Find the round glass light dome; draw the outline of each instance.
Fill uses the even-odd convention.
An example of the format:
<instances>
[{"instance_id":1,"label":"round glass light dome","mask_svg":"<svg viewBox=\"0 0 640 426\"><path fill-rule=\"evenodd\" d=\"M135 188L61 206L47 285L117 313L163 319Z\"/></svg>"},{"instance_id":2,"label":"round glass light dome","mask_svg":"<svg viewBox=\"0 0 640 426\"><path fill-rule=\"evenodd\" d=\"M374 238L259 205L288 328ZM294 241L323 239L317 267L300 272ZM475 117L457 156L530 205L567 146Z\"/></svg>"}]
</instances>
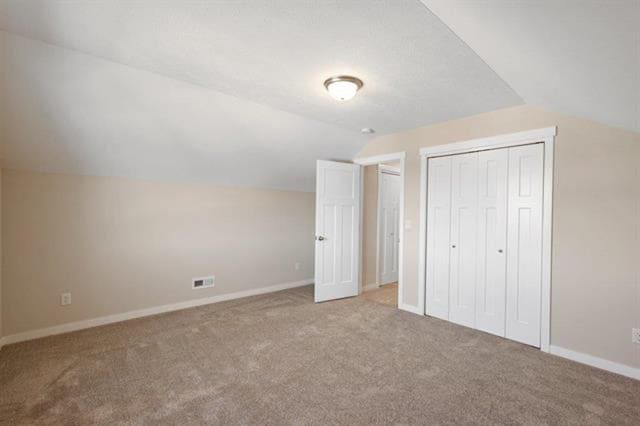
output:
<instances>
[{"instance_id":1,"label":"round glass light dome","mask_svg":"<svg viewBox=\"0 0 640 426\"><path fill-rule=\"evenodd\" d=\"M354 97L359 89L363 86L363 82L358 78L350 76L336 76L328 79L323 83L326 89L333 98L339 101L348 101Z\"/></svg>"}]
</instances>

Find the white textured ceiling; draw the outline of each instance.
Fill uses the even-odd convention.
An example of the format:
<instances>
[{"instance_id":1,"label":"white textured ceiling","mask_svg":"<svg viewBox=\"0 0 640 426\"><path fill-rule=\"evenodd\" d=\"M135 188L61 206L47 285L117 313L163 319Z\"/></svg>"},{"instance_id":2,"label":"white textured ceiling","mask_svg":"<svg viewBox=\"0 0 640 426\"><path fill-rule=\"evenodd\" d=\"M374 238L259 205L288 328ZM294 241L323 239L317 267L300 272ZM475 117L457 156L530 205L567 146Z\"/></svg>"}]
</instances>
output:
<instances>
[{"instance_id":1,"label":"white textured ceiling","mask_svg":"<svg viewBox=\"0 0 640 426\"><path fill-rule=\"evenodd\" d=\"M0 1L1 77L4 162L6 167L77 173L210 182L312 190L315 158L351 158L369 138L358 133L361 127L373 127L380 133L388 133L523 103L521 98L448 28L417 0L354 1L268 0L242 1L4 1ZM366 82L360 94L350 102L340 104L328 96L321 85L326 77L341 73L354 74Z\"/></svg>"},{"instance_id":2,"label":"white textured ceiling","mask_svg":"<svg viewBox=\"0 0 640 426\"><path fill-rule=\"evenodd\" d=\"M4 167L55 172L225 184L313 191L316 158L351 158L365 139L361 134L337 127L145 71L0 32L0 62L2 66L0 85L3 113Z\"/></svg>"},{"instance_id":3,"label":"white textured ceiling","mask_svg":"<svg viewBox=\"0 0 640 426\"><path fill-rule=\"evenodd\" d=\"M583 117L615 126L640 132L640 0L546 0L524 1L502 0L423 0L424 4L446 24L487 63L529 104L564 113Z\"/></svg>"}]
</instances>

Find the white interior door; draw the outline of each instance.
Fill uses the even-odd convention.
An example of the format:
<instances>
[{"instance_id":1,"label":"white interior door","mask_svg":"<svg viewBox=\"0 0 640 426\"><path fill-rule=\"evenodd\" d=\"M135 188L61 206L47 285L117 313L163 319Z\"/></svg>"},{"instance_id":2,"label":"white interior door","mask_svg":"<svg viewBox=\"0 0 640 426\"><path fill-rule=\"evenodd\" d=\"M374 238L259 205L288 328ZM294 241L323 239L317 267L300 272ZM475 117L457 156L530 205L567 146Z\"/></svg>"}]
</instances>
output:
<instances>
[{"instance_id":1,"label":"white interior door","mask_svg":"<svg viewBox=\"0 0 640 426\"><path fill-rule=\"evenodd\" d=\"M317 161L316 197L316 231L315 254L315 301L319 302L358 295L359 287L359 270L358 266L360 235L360 165L325 161Z\"/></svg>"},{"instance_id":2,"label":"white interior door","mask_svg":"<svg viewBox=\"0 0 640 426\"><path fill-rule=\"evenodd\" d=\"M381 284L386 284L398 281L398 261L399 239L399 217L400 189L401 180L400 175L386 172L382 172L380 175L380 218L381 229L379 231L380 244Z\"/></svg>"},{"instance_id":3,"label":"white interior door","mask_svg":"<svg viewBox=\"0 0 640 426\"><path fill-rule=\"evenodd\" d=\"M477 179L478 153L469 153L451 157L451 236L449 317L450 321L474 328L475 320L476 259L477 208L478 190Z\"/></svg>"},{"instance_id":4,"label":"white interior door","mask_svg":"<svg viewBox=\"0 0 640 426\"><path fill-rule=\"evenodd\" d=\"M449 316L449 286L451 241L450 237L451 207L451 157L442 157L438 158L429 158L428 163L427 236L426 305L426 314L447 320Z\"/></svg>"},{"instance_id":5,"label":"white interior door","mask_svg":"<svg viewBox=\"0 0 640 426\"><path fill-rule=\"evenodd\" d=\"M508 231L507 250L506 337L524 343L540 347L540 332L542 265L542 220L543 198L543 160L544 148L543 143L509 148L508 195Z\"/></svg>"},{"instance_id":6,"label":"white interior door","mask_svg":"<svg viewBox=\"0 0 640 426\"><path fill-rule=\"evenodd\" d=\"M478 212L476 306L476 328L496 335L505 336L506 251L507 217L507 186L508 152L507 148L478 152Z\"/></svg>"}]
</instances>

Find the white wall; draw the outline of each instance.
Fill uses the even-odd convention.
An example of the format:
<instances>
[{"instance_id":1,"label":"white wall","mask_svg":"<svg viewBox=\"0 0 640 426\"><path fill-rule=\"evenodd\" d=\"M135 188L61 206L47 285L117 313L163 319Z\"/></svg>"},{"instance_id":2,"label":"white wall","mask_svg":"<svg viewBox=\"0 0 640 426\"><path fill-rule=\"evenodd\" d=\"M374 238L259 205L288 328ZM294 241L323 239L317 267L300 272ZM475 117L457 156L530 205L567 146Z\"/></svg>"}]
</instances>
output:
<instances>
[{"instance_id":1,"label":"white wall","mask_svg":"<svg viewBox=\"0 0 640 426\"><path fill-rule=\"evenodd\" d=\"M402 297L405 304L418 305L418 287L419 161L418 152L420 147L436 145L557 125L554 178L551 341L553 345L634 367L640 367L640 346L631 343L631 328L640 326L640 134L528 106L495 111L374 139L357 156L362 157L406 150L405 216L412 224L411 230L405 230L403 271L405 282Z\"/></svg>"},{"instance_id":2,"label":"white wall","mask_svg":"<svg viewBox=\"0 0 640 426\"><path fill-rule=\"evenodd\" d=\"M2 183L3 268L2 273L2 319L5 336L52 326L140 309L307 279L313 277L314 219L314 193L205 185L168 183L120 178L93 177L25 172L4 169ZM191 278L216 275L216 288L191 290ZM71 291L73 304L60 307L60 293ZM294 268L295 262L303 263L299 271Z\"/></svg>"}]
</instances>

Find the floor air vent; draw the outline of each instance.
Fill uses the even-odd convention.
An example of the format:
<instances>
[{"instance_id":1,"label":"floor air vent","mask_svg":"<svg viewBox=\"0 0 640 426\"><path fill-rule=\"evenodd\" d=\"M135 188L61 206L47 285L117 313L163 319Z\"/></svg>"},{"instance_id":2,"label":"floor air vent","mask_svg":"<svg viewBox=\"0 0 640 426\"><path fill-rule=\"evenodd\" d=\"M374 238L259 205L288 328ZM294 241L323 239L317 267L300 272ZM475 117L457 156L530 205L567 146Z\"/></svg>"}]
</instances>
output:
<instances>
[{"instance_id":1,"label":"floor air vent","mask_svg":"<svg viewBox=\"0 0 640 426\"><path fill-rule=\"evenodd\" d=\"M192 281L192 288L194 289L207 288L214 287L215 285L215 279L214 275L209 277L195 278Z\"/></svg>"}]
</instances>

